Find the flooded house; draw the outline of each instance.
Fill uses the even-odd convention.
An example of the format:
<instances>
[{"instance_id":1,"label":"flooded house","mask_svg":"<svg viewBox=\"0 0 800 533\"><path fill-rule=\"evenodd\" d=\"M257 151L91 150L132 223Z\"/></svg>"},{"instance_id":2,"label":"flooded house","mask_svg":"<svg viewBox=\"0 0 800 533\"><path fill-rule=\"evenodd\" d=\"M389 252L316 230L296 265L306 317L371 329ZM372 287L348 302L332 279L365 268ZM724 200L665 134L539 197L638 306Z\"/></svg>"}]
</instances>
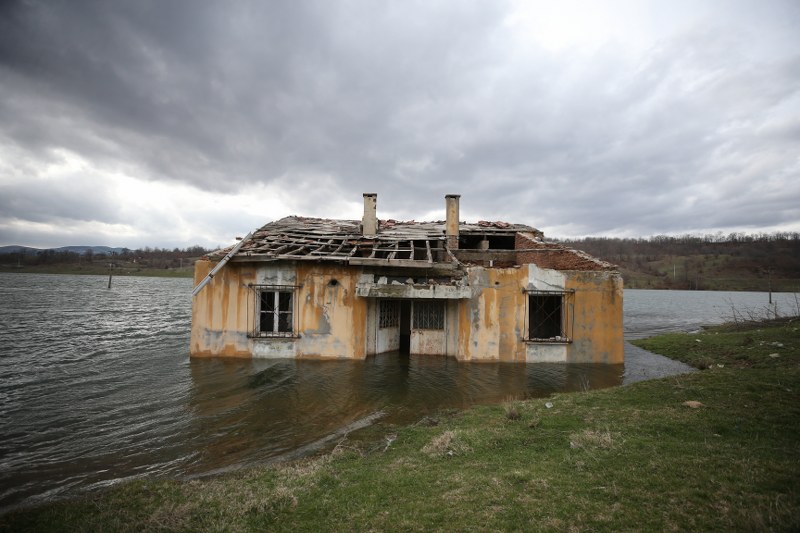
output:
<instances>
[{"instance_id":1,"label":"flooded house","mask_svg":"<svg viewBox=\"0 0 800 533\"><path fill-rule=\"evenodd\" d=\"M227 249L210 254L195 264L190 353L193 357L300 358L361 359L384 352L453 357L463 361L623 363L623 280L614 266L583 253L544 239L543 233L527 225L485 221L466 223L459 220L459 195L445 196L445 221L429 222L378 220L376 194L364 194L363 220L336 220L291 216L266 224Z\"/></svg>"}]
</instances>

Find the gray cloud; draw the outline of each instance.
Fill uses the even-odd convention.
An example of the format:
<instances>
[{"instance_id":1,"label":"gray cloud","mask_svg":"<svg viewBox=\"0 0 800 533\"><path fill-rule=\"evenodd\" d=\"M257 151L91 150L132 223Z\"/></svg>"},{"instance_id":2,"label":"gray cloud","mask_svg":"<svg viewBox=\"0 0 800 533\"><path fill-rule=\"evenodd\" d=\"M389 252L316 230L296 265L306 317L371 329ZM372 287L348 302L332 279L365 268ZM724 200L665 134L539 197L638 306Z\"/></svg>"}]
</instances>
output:
<instances>
[{"instance_id":1,"label":"gray cloud","mask_svg":"<svg viewBox=\"0 0 800 533\"><path fill-rule=\"evenodd\" d=\"M149 183L183 184L221 196L272 187L285 192L282 206L309 215L327 215L334 205L359 204L361 191L379 192L379 209L411 219L442 208L444 193L461 193L463 212L479 217L517 221L574 234L642 235L673 232L800 227L800 166L795 152L800 140L800 61L793 32L800 18L792 2L711 4L712 12L698 15L690 4L674 3L676 12L646 20L628 20L625 27L655 34L645 45L613 35L597 46L553 49L508 24L513 2L236 2L28 2L6 2L0 8L0 119L0 218L46 223L81 222L132 223L105 173L121 173ZM50 184L46 197L41 195L47 172L65 150L89 162L92 171ZM140 226L153 245L175 236L157 232L163 215L152 211L153 220ZM198 207L194 224L204 227L219 214L203 216ZM0 224L0 241L25 236L5 228Z\"/></svg>"}]
</instances>

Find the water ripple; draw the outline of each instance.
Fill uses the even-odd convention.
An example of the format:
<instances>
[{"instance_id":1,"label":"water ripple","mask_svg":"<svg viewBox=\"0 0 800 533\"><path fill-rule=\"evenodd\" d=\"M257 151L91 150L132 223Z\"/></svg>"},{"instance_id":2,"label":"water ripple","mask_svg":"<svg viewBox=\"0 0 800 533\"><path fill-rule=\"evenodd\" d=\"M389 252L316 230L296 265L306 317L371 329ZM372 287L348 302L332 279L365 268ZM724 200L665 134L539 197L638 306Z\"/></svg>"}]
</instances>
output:
<instances>
[{"instance_id":1,"label":"water ripple","mask_svg":"<svg viewBox=\"0 0 800 533\"><path fill-rule=\"evenodd\" d=\"M471 364L438 357L403 357L390 353L360 361L235 360L208 359L188 360L191 279L115 278L109 290L106 276L65 276L0 273L0 436L0 509L75 494L143 476L192 476L311 453L347 432L381 418L391 423L413 422L444 407L459 407L546 395L558 391L605 387L622 383L622 365L551 365ZM662 328L696 327L700 321L713 320L714 309L692 296L626 290L626 336L640 336Z\"/></svg>"}]
</instances>

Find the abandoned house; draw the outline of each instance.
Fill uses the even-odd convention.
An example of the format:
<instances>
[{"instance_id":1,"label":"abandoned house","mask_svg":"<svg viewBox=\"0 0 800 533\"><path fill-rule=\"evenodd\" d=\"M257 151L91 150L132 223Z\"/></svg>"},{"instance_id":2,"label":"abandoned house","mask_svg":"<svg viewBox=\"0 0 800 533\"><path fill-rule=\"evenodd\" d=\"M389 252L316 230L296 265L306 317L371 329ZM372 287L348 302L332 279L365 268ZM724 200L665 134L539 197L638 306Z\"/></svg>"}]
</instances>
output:
<instances>
[{"instance_id":1,"label":"abandoned house","mask_svg":"<svg viewBox=\"0 0 800 533\"><path fill-rule=\"evenodd\" d=\"M191 355L269 358L361 358L385 352L449 356L465 361L623 363L623 280L614 266L556 243L545 242L543 234L530 226L486 221L470 224L459 221L459 195L446 195L445 222L403 222L377 219L377 194L364 194L364 213L361 221L290 217L266 224L230 248L207 255L196 263L192 310Z\"/></svg>"}]
</instances>

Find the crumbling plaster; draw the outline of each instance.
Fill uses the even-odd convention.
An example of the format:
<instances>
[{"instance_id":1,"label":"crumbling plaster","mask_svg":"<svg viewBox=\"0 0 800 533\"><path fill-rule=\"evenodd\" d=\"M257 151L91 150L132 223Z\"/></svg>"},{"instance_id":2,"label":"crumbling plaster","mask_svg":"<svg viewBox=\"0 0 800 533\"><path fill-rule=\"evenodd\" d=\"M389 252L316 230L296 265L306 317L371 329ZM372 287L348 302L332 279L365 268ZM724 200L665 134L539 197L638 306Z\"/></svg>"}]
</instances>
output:
<instances>
[{"instance_id":1,"label":"crumbling plaster","mask_svg":"<svg viewBox=\"0 0 800 533\"><path fill-rule=\"evenodd\" d=\"M446 301L446 318L444 331L414 330L411 336L411 353L447 355L470 361L622 363L624 355L622 337L622 282L618 273L603 271L560 271L527 265L504 268L465 267L464 281L453 285L375 284L376 276L360 269L341 265L278 262L274 263L235 263L222 270L194 301L191 343L191 356L353 358L362 359L368 355L397 348L394 333L377 327L378 297L411 298L435 298L438 294ZM295 308L299 337L294 339L248 338L255 319L254 296L248 284L296 285ZM528 290L562 290L574 293L566 310L566 320L572 324L572 339L563 343L537 343L525 341ZM201 260L196 266L195 281L201 280L214 264Z\"/></svg>"}]
</instances>

